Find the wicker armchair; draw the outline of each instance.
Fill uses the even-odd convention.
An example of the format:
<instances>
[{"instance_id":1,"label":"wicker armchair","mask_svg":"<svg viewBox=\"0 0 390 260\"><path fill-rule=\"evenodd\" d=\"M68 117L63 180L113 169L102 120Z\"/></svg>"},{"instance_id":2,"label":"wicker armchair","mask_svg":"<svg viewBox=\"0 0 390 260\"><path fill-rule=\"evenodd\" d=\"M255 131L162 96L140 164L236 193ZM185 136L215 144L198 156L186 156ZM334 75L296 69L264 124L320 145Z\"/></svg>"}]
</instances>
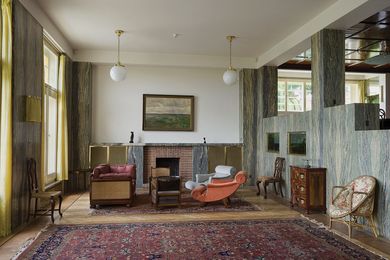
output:
<instances>
[{"instance_id":1,"label":"wicker armchair","mask_svg":"<svg viewBox=\"0 0 390 260\"><path fill-rule=\"evenodd\" d=\"M335 221L348 225L349 237L351 237L352 231L352 226L364 227L364 225L357 222L358 217L366 218L369 226L372 230L376 238L378 235L373 218L373 213L375 201L375 195L376 179L371 176L360 176L347 185L345 186L334 186L332 189L332 193L331 204L329 208L330 224L329 224L332 229L332 222ZM340 190L335 197L334 194L336 190Z\"/></svg>"}]
</instances>

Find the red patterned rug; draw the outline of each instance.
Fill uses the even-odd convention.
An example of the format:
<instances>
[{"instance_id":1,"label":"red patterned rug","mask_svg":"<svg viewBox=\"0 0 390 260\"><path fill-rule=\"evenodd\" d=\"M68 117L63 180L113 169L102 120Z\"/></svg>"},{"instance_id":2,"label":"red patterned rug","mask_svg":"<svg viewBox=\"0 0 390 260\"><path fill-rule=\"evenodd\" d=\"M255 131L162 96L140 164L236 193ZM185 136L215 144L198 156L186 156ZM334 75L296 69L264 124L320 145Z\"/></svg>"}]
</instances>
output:
<instances>
[{"instance_id":1,"label":"red patterned rug","mask_svg":"<svg viewBox=\"0 0 390 260\"><path fill-rule=\"evenodd\" d=\"M113 224L75 225L52 225L45 231L20 255L18 259L198 259L338 259L380 259L382 258L304 219L225 221L195 222L163 223Z\"/></svg>"},{"instance_id":2,"label":"red patterned rug","mask_svg":"<svg viewBox=\"0 0 390 260\"><path fill-rule=\"evenodd\" d=\"M129 207L119 205L115 206L102 206L98 209L91 209L89 215L96 216L121 215L126 214L153 214L170 213L170 214L211 212L233 212L256 211L260 211L261 207L257 205L251 203L239 197L231 197L231 207L225 208L222 202L216 202L208 203L207 206L201 206L200 202L193 199L190 194L183 194L182 199L181 208L175 207L160 207L159 209L155 209L150 202L150 198L148 194L137 194L137 197L135 201L133 206Z\"/></svg>"}]
</instances>

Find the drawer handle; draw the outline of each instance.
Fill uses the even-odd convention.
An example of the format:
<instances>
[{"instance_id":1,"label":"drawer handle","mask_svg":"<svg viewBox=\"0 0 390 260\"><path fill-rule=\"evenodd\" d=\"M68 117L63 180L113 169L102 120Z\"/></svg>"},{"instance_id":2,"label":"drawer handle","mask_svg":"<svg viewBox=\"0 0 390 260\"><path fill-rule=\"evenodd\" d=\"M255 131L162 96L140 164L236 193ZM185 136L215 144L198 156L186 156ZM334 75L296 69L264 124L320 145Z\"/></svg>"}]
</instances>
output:
<instances>
[{"instance_id":1,"label":"drawer handle","mask_svg":"<svg viewBox=\"0 0 390 260\"><path fill-rule=\"evenodd\" d=\"M300 191L303 191L301 192L305 191L305 188L301 186L300 189Z\"/></svg>"},{"instance_id":2,"label":"drawer handle","mask_svg":"<svg viewBox=\"0 0 390 260\"><path fill-rule=\"evenodd\" d=\"M301 179L304 179L304 174L302 173L299 175Z\"/></svg>"}]
</instances>

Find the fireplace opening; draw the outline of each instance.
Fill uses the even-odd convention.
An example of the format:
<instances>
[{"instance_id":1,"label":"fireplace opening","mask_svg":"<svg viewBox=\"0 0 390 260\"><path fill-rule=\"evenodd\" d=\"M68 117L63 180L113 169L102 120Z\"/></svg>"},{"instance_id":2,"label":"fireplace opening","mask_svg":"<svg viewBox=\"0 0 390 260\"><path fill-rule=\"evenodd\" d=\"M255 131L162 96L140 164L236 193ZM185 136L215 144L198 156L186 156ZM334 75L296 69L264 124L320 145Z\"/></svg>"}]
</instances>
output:
<instances>
[{"instance_id":1,"label":"fireplace opening","mask_svg":"<svg viewBox=\"0 0 390 260\"><path fill-rule=\"evenodd\" d=\"M163 167L170 168L170 175L173 176L179 176L179 162L180 158L156 158L156 167Z\"/></svg>"}]
</instances>

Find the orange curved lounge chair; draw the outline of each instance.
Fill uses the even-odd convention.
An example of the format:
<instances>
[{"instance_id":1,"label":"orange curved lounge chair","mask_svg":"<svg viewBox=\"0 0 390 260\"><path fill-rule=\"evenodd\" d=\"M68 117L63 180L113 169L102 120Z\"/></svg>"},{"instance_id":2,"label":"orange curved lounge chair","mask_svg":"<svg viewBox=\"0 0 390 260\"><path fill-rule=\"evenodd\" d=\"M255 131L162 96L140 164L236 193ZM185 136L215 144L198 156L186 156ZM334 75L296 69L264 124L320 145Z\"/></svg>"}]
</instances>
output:
<instances>
[{"instance_id":1,"label":"orange curved lounge chair","mask_svg":"<svg viewBox=\"0 0 390 260\"><path fill-rule=\"evenodd\" d=\"M213 179L211 184L203 185L199 186L192 190L191 194L194 199L204 203L218 201L222 199L226 207L230 206L230 201L229 197L236 192L240 185L246 182L247 178L247 173L244 171L239 171L235 176L234 180L223 180Z\"/></svg>"}]
</instances>

